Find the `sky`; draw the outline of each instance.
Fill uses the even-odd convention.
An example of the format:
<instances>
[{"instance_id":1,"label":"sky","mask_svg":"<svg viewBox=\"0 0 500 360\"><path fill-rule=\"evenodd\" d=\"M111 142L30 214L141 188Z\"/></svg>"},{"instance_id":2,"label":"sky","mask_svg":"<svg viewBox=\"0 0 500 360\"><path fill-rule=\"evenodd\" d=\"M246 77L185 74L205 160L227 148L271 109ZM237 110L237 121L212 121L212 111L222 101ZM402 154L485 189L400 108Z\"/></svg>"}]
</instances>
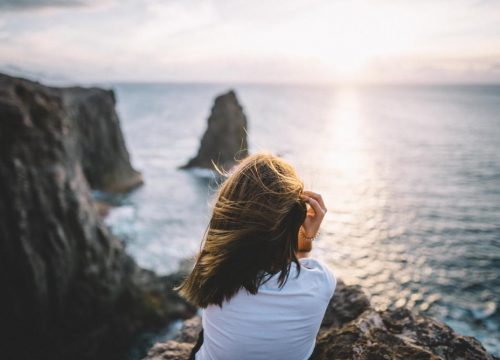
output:
<instances>
[{"instance_id":1,"label":"sky","mask_svg":"<svg viewBox=\"0 0 500 360\"><path fill-rule=\"evenodd\" d=\"M76 82L149 81L194 82L330 83L500 83L500 1L462 0L257 0L251 1L233 0L0 0L0 71L49 81Z\"/></svg>"}]
</instances>

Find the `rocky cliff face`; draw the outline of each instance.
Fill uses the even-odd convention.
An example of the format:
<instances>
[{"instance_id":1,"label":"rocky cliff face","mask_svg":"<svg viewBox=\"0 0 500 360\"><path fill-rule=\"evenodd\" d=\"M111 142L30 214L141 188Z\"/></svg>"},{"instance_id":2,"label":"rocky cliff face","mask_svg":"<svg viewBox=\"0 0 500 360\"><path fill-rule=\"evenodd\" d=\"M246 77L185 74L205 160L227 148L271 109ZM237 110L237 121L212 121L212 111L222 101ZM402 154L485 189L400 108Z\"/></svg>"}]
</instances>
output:
<instances>
[{"instance_id":1,"label":"rocky cliff face","mask_svg":"<svg viewBox=\"0 0 500 360\"><path fill-rule=\"evenodd\" d=\"M48 88L36 83L0 75L0 289L0 309L1 357L8 359L120 359L131 336L141 329L163 326L172 318L193 315L193 309L173 293L172 287L179 279L174 276L159 278L153 273L139 268L125 252L120 241L112 237L100 220L91 198L90 186L104 190L126 190L140 183L140 176L130 165L114 108L113 92L96 89L66 89Z\"/></svg>"},{"instance_id":2,"label":"rocky cliff face","mask_svg":"<svg viewBox=\"0 0 500 360\"><path fill-rule=\"evenodd\" d=\"M8 115L14 112L27 118L31 116L40 114L30 114L36 105L36 101L43 101L48 98L53 102L58 102L57 109L63 114L53 115L65 118L65 144L68 149L67 154L80 163L86 180L92 189L110 192L122 192L130 190L142 184L143 182L141 173L132 168L117 114L115 108L116 101L113 91L96 88L87 88L75 87L63 88L49 87L30 81L0 74L0 92L3 106L2 111L2 120L6 120ZM45 103L45 110L51 112L56 109L56 103ZM49 147L53 144L49 143L45 147Z\"/></svg>"},{"instance_id":3,"label":"rocky cliff face","mask_svg":"<svg viewBox=\"0 0 500 360\"><path fill-rule=\"evenodd\" d=\"M216 97L215 102L208 120L208 126L202 138L198 154L181 168L199 167L213 169L213 162L223 169L228 170L239 160L248 155L247 131L247 120L242 108L237 99L235 92L231 90L227 93Z\"/></svg>"},{"instance_id":4,"label":"rocky cliff face","mask_svg":"<svg viewBox=\"0 0 500 360\"><path fill-rule=\"evenodd\" d=\"M141 185L143 181L141 173L132 168L117 114L115 110L116 101L113 91L96 88L89 88L73 87L62 89L52 89L60 94L67 114L75 126L75 153L79 158L86 178L91 188L109 192L124 192Z\"/></svg>"},{"instance_id":5,"label":"rocky cliff face","mask_svg":"<svg viewBox=\"0 0 500 360\"><path fill-rule=\"evenodd\" d=\"M371 307L369 300L359 286L348 286L339 280L336 291L325 314L317 339L316 347L311 359L320 360L334 359L339 360L374 360L378 359L423 360L459 360L494 360L476 339L459 335L443 323L431 318L413 314L405 309L377 311ZM197 316L185 322L180 334L173 340L155 345L144 360L188 359L201 327L201 318Z\"/></svg>"}]
</instances>

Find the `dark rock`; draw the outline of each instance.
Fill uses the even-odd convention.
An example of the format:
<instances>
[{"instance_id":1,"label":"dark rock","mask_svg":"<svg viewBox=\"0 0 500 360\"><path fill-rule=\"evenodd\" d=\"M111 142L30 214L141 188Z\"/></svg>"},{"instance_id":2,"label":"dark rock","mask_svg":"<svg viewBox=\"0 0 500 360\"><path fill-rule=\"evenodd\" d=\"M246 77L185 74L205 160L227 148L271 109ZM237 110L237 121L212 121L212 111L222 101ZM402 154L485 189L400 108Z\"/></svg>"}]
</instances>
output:
<instances>
[{"instance_id":1,"label":"dark rock","mask_svg":"<svg viewBox=\"0 0 500 360\"><path fill-rule=\"evenodd\" d=\"M140 330L163 327L172 318L193 316L195 310L178 297L172 290L173 285L180 281L180 276L159 277L149 271L139 268L125 252L122 243L111 235L101 221L92 200L88 180L82 163L99 163L100 159L90 159L92 155L81 147L81 142L87 141L89 147L102 148L99 142L113 142L122 135L109 132L95 136L81 134L83 127L70 108L67 97L76 96L71 89L69 95L64 95L64 89L49 88L35 83L0 75L0 218L0 309L1 357L8 359L121 359L129 340ZM115 176L105 177L103 173L100 180L93 180L107 189L124 188ZM109 92L90 90L93 98L101 94L105 97L102 103L112 104ZM110 171L123 174L127 171L116 169Z\"/></svg>"},{"instance_id":2,"label":"dark rock","mask_svg":"<svg viewBox=\"0 0 500 360\"><path fill-rule=\"evenodd\" d=\"M185 321L179 335L174 340L170 340L164 343L157 343L150 349L146 358L148 360L177 360L188 359L192 349L196 343L202 327L201 316L196 316Z\"/></svg>"},{"instance_id":3,"label":"dark rock","mask_svg":"<svg viewBox=\"0 0 500 360\"><path fill-rule=\"evenodd\" d=\"M359 285L352 285L348 286L340 279L338 279L335 292L329 304L321 325L321 327L327 327L334 326L338 327L343 325L350 321L355 319L366 310L371 308L369 299Z\"/></svg>"},{"instance_id":4,"label":"dark rock","mask_svg":"<svg viewBox=\"0 0 500 360\"><path fill-rule=\"evenodd\" d=\"M94 199L94 205L98 214L99 214L101 218L106 218L109 214L112 207L112 205L103 201L101 201Z\"/></svg>"},{"instance_id":5,"label":"dark rock","mask_svg":"<svg viewBox=\"0 0 500 360\"><path fill-rule=\"evenodd\" d=\"M356 319L339 328L335 327L320 331L312 359L367 359L436 359L456 360L460 359L481 360L495 360L493 356L488 354L479 342L474 338L459 335L443 323L428 317L412 314L408 309L401 309L381 311L370 310L364 312Z\"/></svg>"},{"instance_id":6,"label":"dark rock","mask_svg":"<svg viewBox=\"0 0 500 360\"><path fill-rule=\"evenodd\" d=\"M202 322L200 316L196 316L192 318L185 321L182 328L180 334L173 340L180 342L195 344L198 338L198 336L202 328Z\"/></svg>"},{"instance_id":7,"label":"dark rock","mask_svg":"<svg viewBox=\"0 0 500 360\"><path fill-rule=\"evenodd\" d=\"M195 344L182 343L175 341L168 341L165 343L158 343L152 348L149 351L146 359L153 360L176 360L189 359L190 354Z\"/></svg>"},{"instance_id":8,"label":"dark rock","mask_svg":"<svg viewBox=\"0 0 500 360\"><path fill-rule=\"evenodd\" d=\"M48 87L28 80L15 78L0 74L0 95L2 99L2 120L10 119L21 116L26 122L29 117L37 117L29 111L35 111L33 104L35 100L41 102L50 100L55 102L66 120L62 131L64 136L69 136L65 141L71 156L79 160L85 177L92 189L115 193L128 191L142 184L143 180L141 173L132 168L117 114L115 108L115 97L113 91L96 88L71 87L65 88ZM46 111L50 111L55 104L46 104ZM36 111L44 111L39 106ZM45 98L38 94L44 94Z\"/></svg>"},{"instance_id":9,"label":"dark rock","mask_svg":"<svg viewBox=\"0 0 500 360\"><path fill-rule=\"evenodd\" d=\"M229 170L237 161L248 155L247 130L247 120L242 108L237 99L235 92L231 90L227 93L216 97L215 102L208 120L208 126L202 138L199 150L197 156L193 158L185 165L181 168L189 168L196 167L214 169L213 161L219 167L225 170Z\"/></svg>"},{"instance_id":10,"label":"dark rock","mask_svg":"<svg viewBox=\"0 0 500 360\"><path fill-rule=\"evenodd\" d=\"M132 168L122 132L120 126L120 122L115 109L116 102L113 90L105 90L98 88L90 88L72 87L60 90L65 108L69 116L73 120L76 131L76 146L85 176L91 188L114 193L124 192L143 184L143 179L141 173Z\"/></svg>"}]
</instances>

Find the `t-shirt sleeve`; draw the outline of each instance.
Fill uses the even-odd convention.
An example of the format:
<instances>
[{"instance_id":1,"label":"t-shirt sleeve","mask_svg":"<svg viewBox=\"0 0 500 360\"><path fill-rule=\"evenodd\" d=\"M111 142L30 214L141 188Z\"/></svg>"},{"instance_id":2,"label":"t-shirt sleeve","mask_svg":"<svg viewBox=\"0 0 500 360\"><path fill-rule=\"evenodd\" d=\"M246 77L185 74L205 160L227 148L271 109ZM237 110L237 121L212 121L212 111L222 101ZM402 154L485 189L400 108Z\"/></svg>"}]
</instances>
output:
<instances>
[{"instance_id":1,"label":"t-shirt sleeve","mask_svg":"<svg viewBox=\"0 0 500 360\"><path fill-rule=\"evenodd\" d=\"M304 265L309 266L316 268L321 271L325 279L325 283L327 284L326 292L329 300L332 297L335 291L337 281L335 276L329 266L322 262L316 259L310 258L304 258L300 260Z\"/></svg>"}]
</instances>

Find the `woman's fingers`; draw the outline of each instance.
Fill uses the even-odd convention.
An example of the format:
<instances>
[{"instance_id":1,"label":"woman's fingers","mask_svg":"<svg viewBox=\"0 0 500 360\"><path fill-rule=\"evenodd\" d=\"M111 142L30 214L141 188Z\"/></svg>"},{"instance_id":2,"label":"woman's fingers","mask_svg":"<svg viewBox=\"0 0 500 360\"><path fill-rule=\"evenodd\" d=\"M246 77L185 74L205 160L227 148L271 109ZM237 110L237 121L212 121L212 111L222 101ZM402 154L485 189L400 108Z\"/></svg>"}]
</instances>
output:
<instances>
[{"instance_id":1,"label":"woman's fingers","mask_svg":"<svg viewBox=\"0 0 500 360\"><path fill-rule=\"evenodd\" d=\"M315 215L315 217L318 216L324 216L325 212L323 208L321 206L319 202L312 197L308 197L307 201L310 205L314 211Z\"/></svg>"},{"instance_id":2,"label":"woman's fingers","mask_svg":"<svg viewBox=\"0 0 500 360\"><path fill-rule=\"evenodd\" d=\"M317 200L311 197L310 197L308 202L310 204L314 211L316 216L324 216L325 212L321 205L320 204Z\"/></svg>"},{"instance_id":3,"label":"woman's fingers","mask_svg":"<svg viewBox=\"0 0 500 360\"><path fill-rule=\"evenodd\" d=\"M312 238L316 235L319 230L321 224L325 214L319 203L311 197L306 197L305 201L306 200L310 206L309 207L311 211L308 211L306 218L303 224L303 227L305 236Z\"/></svg>"},{"instance_id":4,"label":"woman's fingers","mask_svg":"<svg viewBox=\"0 0 500 360\"><path fill-rule=\"evenodd\" d=\"M307 237L314 237L317 233L322 222L326 212L326 208L324 204L323 200L320 194L315 193L311 191L304 191L302 197L309 205L307 215L303 225L303 229Z\"/></svg>"},{"instance_id":5,"label":"woman's fingers","mask_svg":"<svg viewBox=\"0 0 500 360\"><path fill-rule=\"evenodd\" d=\"M327 210L327 209L321 195L317 193L310 191L303 191L303 194L307 195L308 197L312 198L317 201L325 213Z\"/></svg>"}]
</instances>

